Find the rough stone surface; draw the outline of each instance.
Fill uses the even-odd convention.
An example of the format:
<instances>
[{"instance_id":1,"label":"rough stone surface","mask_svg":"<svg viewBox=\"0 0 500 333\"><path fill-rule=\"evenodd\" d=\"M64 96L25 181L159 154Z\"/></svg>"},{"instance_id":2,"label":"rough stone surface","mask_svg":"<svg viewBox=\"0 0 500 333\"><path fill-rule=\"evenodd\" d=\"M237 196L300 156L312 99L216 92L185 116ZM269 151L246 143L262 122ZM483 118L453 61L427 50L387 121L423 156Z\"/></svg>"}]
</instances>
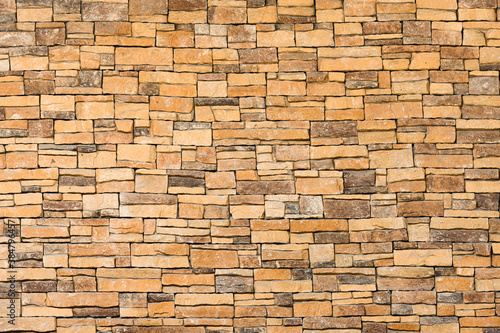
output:
<instances>
[{"instance_id":1,"label":"rough stone surface","mask_svg":"<svg viewBox=\"0 0 500 333\"><path fill-rule=\"evenodd\" d=\"M0 332L115 333L436 333L500 333L500 1L487 0L0 0L0 221L2 272L0 276ZM9 279L9 241L16 276L13 284ZM9 323L10 304L15 308L15 326Z\"/></svg>"}]
</instances>

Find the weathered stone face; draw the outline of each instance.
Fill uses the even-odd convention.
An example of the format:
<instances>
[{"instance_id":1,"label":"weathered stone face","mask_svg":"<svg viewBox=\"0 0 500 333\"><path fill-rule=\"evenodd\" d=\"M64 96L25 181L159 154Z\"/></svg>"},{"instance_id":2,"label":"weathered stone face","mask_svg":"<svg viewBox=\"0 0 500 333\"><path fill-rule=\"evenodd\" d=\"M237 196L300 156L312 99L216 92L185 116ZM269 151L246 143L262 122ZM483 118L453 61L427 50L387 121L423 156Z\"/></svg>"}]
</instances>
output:
<instances>
[{"instance_id":1,"label":"weathered stone face","mask_svg":"<svg viewBox=\"0 0 500 333\"><path fill-rule=\"evenodd\" d=\"M14 242L16 282L9 282L7 245L2 252L1 307L15 305L16 325L9 324L9 315L0 315L0 332L226 333L343 332L350 333L433 332L500 333L500 79L500 3L496 0L230 0L0 0L0 211L2 243ZM10 288L21 294L11 299Z\"/></svg>"}]
</instances>

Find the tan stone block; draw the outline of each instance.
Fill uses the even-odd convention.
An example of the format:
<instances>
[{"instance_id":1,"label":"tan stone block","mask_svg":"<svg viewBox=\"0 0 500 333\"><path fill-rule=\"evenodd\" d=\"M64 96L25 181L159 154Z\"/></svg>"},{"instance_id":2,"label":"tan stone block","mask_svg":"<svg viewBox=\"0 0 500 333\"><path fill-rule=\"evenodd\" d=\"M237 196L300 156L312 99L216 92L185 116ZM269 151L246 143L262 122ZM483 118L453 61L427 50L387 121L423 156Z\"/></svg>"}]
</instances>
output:
<instances>
[{"instance_id":1,"label":"tan stone block","mask_svg":"<svg viewBox=\"0 0 500 333\"><path fill-rule=\"evenodd\" d=\"M99 278L98 281L98 291L101 292L105 291L128 292L161 292L162 288L161 279L126 279L128 278L111 279Z\"/></svg>"},{"instance_id":2,"label":"tan stone block","mask_svg":"<svg viewBox=\"0 0 500 333\"><path fill-rule=\"evenodd\" d=\"M24 56L20 57L11 57L10 61L11 63L11 70L20 71L35 70L33 71L40 70L48 70L49 65L49 61L48 57L30 56Z\"/></svg>"},{"instance_id":3,"label":"tan stone block","mask_svg":"<svg viewBox=\"0 0 500 333\"><path fill-rule=\"evenodd\" d=\"M324 10L317 10L316 13L316 18L317 22L344 22L344 11L341 9L328 9Z\"/></svg>"},{"instance_id":4,"label":"tan stone block","mask_svg":"<svg viewBox=\"0 0 500 333\"><path fill-rule=\"evenodd\" d=\"M304 47L316 47L329 46L333 46L333 31L329 30L314 30L310 31L297 31L296 36L297 46Z\"/></svg>"},{"instance_id":5,"label":"tan stone block","mask_svg":"<svg viewBox=\"0 0 500 333\"><path fill-rule=\"evenodd\" d=\"M7 168L12 169L24 169L22 168L30 169L38 167L38 156L36 152L10 152L6 154L6 164Z\"/></svg>"},{"instance_id":6,"label":"tan stone block","mask_svg":"<svg viewBox=\"0 0 500 333\"><path fill-rule=\"evenodd\" d=\"M500 56L500 49L496 47L484 47L480 48L480 64L498 64L498 60Z\"/></svg>"},{"instance_id":7,"label":"tan stone block","mask_svg":"<svg viewBox=\"0 0 500 333\"><path fill-rule=\"evenodd\" d=\"M275 201L266 201L265 204L265 214L266 218L283 218L285 214L285 205L283 202Z\"/></svg>"},{"instance_id":8,"label":"tan stone block","mask_svg":"<svg viewBox=\"0 0 500 333\"><path fill-rule=\"evenodd\" d=\"M446 276L437 276L436 279L436 292L449 292L466 291L470 291L474 290L474 278L470 277Z\"/></svg>"},{"instance_id":9,"label":"tan stone block","mask_svg":"<svg viewBox=\"0 0 500 333\"><path fill-rule=\"evenodd\" d=\"M318 120L324 120L324 112L322 108L292 108L272 107L268 107L266 110L267 118L270 120L307 120L311 121Z\"/></svg>"},{"instance_id":10,"label":"tan stone block","mask_svg":"<svg viewBox=\"0 0 500 333\"><path fill-rule=\"evenodd\" d=\"M288 243L289 241L289 235L288 231L252 231L251 234L251 239L252 243Z\"/></svg>"},{"instance_id":11,"label":"tan stone block","mask_svg":"<svg viewBox=\"0 0 500 333\"><path fill-rule=\"evenodd\" d=\"M232 172L218 172L214 173L208 172L205 175L205 183L208 188L216 188L220 189L231 188L236 188L235 174Z\"/></svg>"},{"instance_id":12,"label":"tan stone block","mask_svg":"<svg viewBox=\"0 0 500 333\"><path fill-rule=\"evenodd\" d=\"M230 305L234 304L233 295L231 294L198 294L195 293L191 294L177 294L175 297L175 305L187 306L210 305Z\"/></svg>"},{"instance_id":13,"label":"tan stone block","mask_svg":"<svg viewBox=\"0 0 500 333\"><path fill-rule=\"evenodd\" d=\"M249 205L241 205L237 206L231 206L230 208L230 212L233 218L237 219L252 218L264 218L265 214L265 207L263 206Z\"/></svg>"},{"instance_id":14,"label":"tan stone block","mask_svg":"<svg viewBox=\"0 0 500 333\"><path fill-rule=\"evenodd\" d=\"M429 92L429 83L426 81L415 81L413 82L394 82L392 85L392 90L394 94L428 94Z\"/></svg>"},{"instance_id":15,"label":"tan stone block","mask_svg":"<svg viewBox=\"0 0 500 333\"><path fill-rule=\"evenodd\" d=\"M118 293L108 293L104 292L92 293L74 293L48 292L47 295L47 300L46 302L48 306L61 307L95 306L102 307L109 307L118 306L119 302Z\"/></svg>"},{"instance_id":16,"label":"tan stone block","mask_svg":"<svg viewBox=\"0 0 500 333\"><path fill-rule=\"evenodd\" d=\"M17 218L24 217L22 218L33 217L40 217L42 214L42 205L26 205L28 206L5 207L0 207L0 217L6 217Z\"/></svg>"},{"instance_id":17,"label":"tan stone block","mask_svg":"<svg viewBox=\"0 0 500 333\"><path fill-rule=\"evenodd\" d=\"M466 181L465 184L465 188L466 192L483 193L493 193L498 192L499 187L500 185L500 181Z\"/></svg>"},{"instance_id":18,"label":"tan stone block","mask_svg":"<svg viewBox=\"0 0 500 333\"><path fill-rule=\"evenodd\" d=\"M180 169L181 167L181 154L174 153L170 154L158 153L157 156L157 168L160 169Z\"/></svg>"},{"instance_id":19,"label":"tan stone block","mask_svg":"<svg viewBox=\"0 0 500 333\"><path fill-rule=\"evenodd\" d=\"M451 250L439 249L431 249L427 250L423 249L415 249L411 250L394 250L394 264L399 265L430 266L452 266L452 255Z\"/></svg>"},{"instance_id":20,"label":"tan stone block","mask_svg":"<svg viewBox=\"0 0 500 333\"><path fill-rule=\"evenodd\" d=\"M296 178L296 190L297 194L337 194L342 193L343 189L343 182L341 178Z\"/></svg>"},{"instance_id":21,"label":"tan stone block","mask_svg":"<svg viewBox=\"0 0 500 333\"><path fill-rule=\"evenodd\" d=\"M227 97L228 92L227 89L227 82L225 81L199 81L198 84L198 97Z\"/></svg>"},{"instance_id":22,"label":"tan stone block","mask_svg":"<svg viewBox=\"0 0 500 333\"><path fill-rule=\"evenodd\" d=\"M177 306L175 314L176 318L192 318L190 317L199 318L234 318L234 306L209 306L187 307Z\"/></svg>"},{"instance_id":23,"label":"tan stone block","mask_svg":"<svg viewBox=\"0 0 500 333\"><path fill-rule=\"evenodd\" d=\"M363 71L378 70L382 70L382 59L378 57L369 57L363 58L343 58L339 59L319 58L318 67L320 71L343 71L347 72L352 71Z\"/></svg>"},{"instance_id":24,"label":"tan stone block","mask_svg":"<svg viewBox=\"0 0 500 333\"><path fill-rule=\"evenodd\" d=\"M396 143L396 133L393 131L383 131L379 132L359 132L358 135L359 144L365 145L369 144L384 143Z\"/></svg>"},{"instance_id":25,"label":"tan stone block","mask_svg":"<svg viewBox=\"0 0 500 333\"><path fill-rule=\"evenodd\" d=\"M69 254L71 257L86 256L99 256L105 253L110 256L123 255L129 255L130 253L129 247L125 244L71 244L69 247Z\"/></svg>"},{"instance_id":26,"label":"tan stone block","mask_svg":"<svg viewBox=\"0 0 500 333\"><path fill-rule=\"evenodd\" d=\"M21 227L23 237L30 238L50 238L69 237L69 229L66 227L50 227L28 226L23 226ZM45 266L48 267L53 267L51 266Z\"/></svg>"},{"instance_id":27,"label":"tan stone block","mask_svg":"<svg viewBox=\"0 0 500 333\"><path fill-rule=\"evenodd\" d=\"M83 209L92 211L106 209L118 209L119 204L118 201L118 194L93 194L91 195L83 195Z\"/></svg>"},{"instance_id":28,"label":"tan stone block","mask_svg":"<svg viewBox=\"0 0 500 333\"><path fill-rule=\"evenodd\" d=\"M139 81L141 82L165 83L170 84L185 84L192 85L196 84L197 80L197 75L194 73L181 73L162 71L155 72L153 71L141 71L139 74Z\"/></svg>"},{"instance_id":29,"label":"tan stone block","mask_svg":"<svg viewBox=\"0 0 500 333\"><path fill-rule=\"evenodd\" d=\"M392 267L381 267L377 268L377 274L382 277L402 278L415 279L421 279L434 277L434 269L429 267L430 268L424 267L409 267L411 266L399 267L394 266Z\"/></svg>"},{"instance_id":30,"label":"tan stone block","mask_svg":"<svg viewBox=\"0 0 500 333\"><path fill-rule=\"evenodd\" d=\"M56 280L56 270L53 268L17 268L17 273L16 277L17 281L22 281L43 280ZM0 281L7 282L10 276L6 269L0 275Z\"/></svg>"},{"instance_id":31,"label":"tan stone block","mask_svg":"<svg viewBox=\"0 0 500 333\"><path fill-rule=\"evenodd\" d=\"M236 251L224 250L210 250L192 249L191 252L191 263L193 267L197 267L204 268L202 267L217 268L234 268L239 267L238 256Z\"/></svg>"},{"instance_id":32,"label":"tan stone block","mask_svg":"<svg viewBox=\"0 0 500 333\"><path fill-rule=\"evenodd\" d=\"M331 302L301 302L299 303L294 303L293 306L294 316L299 317L305 317L332 316L332 307Z\"/></svg>"},{"instance_id":33,"label":"tan stone block","mask_svg":"<svg viewBox=\"0 0 500 333\"><path fill-rule=\"evenodd\" d=\"M175 315L175 307L174 302L160 302L156 303L148 303L148 311L149 317L174 317Z\"/></svg>"},{"instance_id":34,"label":"tan stone block","mask_svg":"<svg viewBox=\"0 0 500 333\"><path fill-rule=\"evenodd\" d=\"M204 210L204 206L202 205L190 204L180 204L179 207L179 217L182 218L195 219L199 219L203 218Z\"/></svg>"},{"instance_id":35,"label":"tan stone block","mask_svg":"<svg viewBox=\"0 0 500 333\"><path fill-rule=\"evenodd\" d=\"M466 317L460 318L460 325L463 327L496 327L494 328L500 327L500 317L496 316L497 317Z\"/></svg>"},{"instance_id":36,"label":"tan stone block","mask_svg":"<svg viewBox=\"0 0 500 333\"><path fill-rule=\"evenodd\" d=\"M461 112L460 107L452 106L430 106L428 107L423 107L424 117L427 118L460 118L461 114Z\"/></svg>"},{"instance_id":37,"label":"tan stone block","mask_svg":"<svg viewBox=\"0 0 500 333\"><path fill-rule=\"evenodd\" d=\"M125 217L131 217L154 218L173 218L177 217L177 205L150 205L146 204L134 205L124 205L122 204L119 208L120 216Z\"/></svg>"},{"instance_id":38,"label":"tan stone block","mask_svg":"<svg viewBox=\"0 0 500 333\"><path fill-rule=\"evenodd\" d=\"M171 48L156 48L152 47L148 48L122 48L118 47L115 51L115 63L118 65L142 65L171 66L173 63L173 53Z\"/></svg>"},{"instance_id":39,"label":"tan stone block","mask_svg":"<svg viewBox=\"0 0 500 333\"><path fill-rule=\"evenodd\" d=\"M106 278L115 279L119 278L132 279L156 279L161 277L161 269L132 268L98 268L96 274L97 278Z\"/></svg>"},{"instance_id":40,"label":"tan stone block","mask_svg":"<svg viewBox=\"0 0 500 333\"><path fill-rule=\"evenodd\" d=\"M207 11L203 11L199 10L201 11L170 11L169 14L169 22L177 24L185 24L202 23L206 23L207 21Z\"/></svg>"},{"instance_id":41,"label":"tan stone block","mask_svg":"<svg viewBox=\"0 0 500 333\"><path fill-rule=\"evenodd\" d=\"M148 104L144 103L115 103L115 117L118 119L149 119L149 108Z\"/></svg>"},{"instance_id":42,"label":"tan stone block","mask_svg":"<svg viewBox=\"0 0 500 333\"><path fill-rule=\"evenodd\" d=\"M194 32L190 31L158 31L156 36L157 40L157 46L162 47L171 47L175 48L180 47L194 47Z\"/></svg>"},{"instance_id":43,"label":"tan stone block","mask_svg":"<svg viewBox=\"0 0 500 333\"><path fill-rule=\"evenodd\" d=\"M74 96L61 96L41 95L41 111L75 111L75 100Z\"/></svg>"},{"instance_id":44,"label":"tan stone block","mask_svg":"<svg viewBox=\"0 0 500 333\"><path fill-rule=\"evenodd\" d=\"M72 309L62 309L40 306L23 306L23 314L27 317L50 317L54 316L61 317L72 317L73 313Z\"/></svg>"},{"instance_id":45,"label":"tan stone block","mask_svg":"<svg viewBox=\"0 0 500 333\"><path fill-rule=\"evenodd\" d=\"M38 96L10 96L6 97L2 97L0 101L0 106L5 107L18 107L19 105L28 106L38 106L40 102L40 97Z\"/></svg>"},{"instance_id":46,"label":"tan stone block","mask_svg":"<svg viewBox=\"0 0 500 333\"><path fill-rule=\"evenodd\" d=\"M15 323L16 329L20 331L29 331L36 327L37 331L42 332L48 332L56 330L56 317L20 317L15 319ZM0 332L7 332L11 331L9 320L12 320L6 317L0 319Z\"/></svg>"},{"instance_id":47,"label":"tan stone block","mask_svg":"<svg viewBox=\"0 0 500 333\"><path fill-rule=\"evenodd\" d=\"M162 274L162 283L167 286L171 285L182 286L205 285L215 285L215 279L213 274L194 274L190 275L186 274Z\"/></svg>"},{"instance_id":48,"label":"tan stone block","mask_svg":"<svg viewBox=\"0 0 500 333\"><path fill-rule=\"evenodd\" d=\"M193 64L212 64L212 50L208 49L175 49L174 54L174 63Z\"/></svg>"},{"instance_id":49,"label":"tan stone block","mask_svg":"<svg viewBox=\"0 0 500 333\"><path fill-rule=\"evenodd\" d=\"M114 102L85 102L81 103L76 103L76 115L77 119L94 119L105 118L109 119L113 118L114 114Z\"/></svg>"},{"instance_id":50,"label":"tan stone block","mask_svg":"<svg viewBox=\"0 0 500 333\"><path fill-rule=\"evenodd\" d=\"M263 6L265 7L251 8L247 8L248 19L248 23L252 24L267 23L273 23L277 22L277 6Z\"/></svg>"},{"instance_id":51,"label":"tan stone block","mask_svg":"<svg viewBox=\"0 0 500 333\"><path fill-rule=\"evenodd\" d=\"M419 167L442 168L472 168L472 157L464 155L424 155L416 154L415 157L415 166Z\"/></svg>"},{"instance_id":52,"label":"tan stone block","mask_svg":"<svg viewBox=\"0 0 500 333\"><path fill-rule=\"evenodd\" d=\"M431 0L417 0L416 5L417 3L417 8L430 8L435 9L452 10L456 10L457 8L457 1L455 0L444 0L439 2L435 2Z\"/></svg>"},{"instance_id":53,"label":"tan stone block","mask_svg":"<svg viewBox=\"0 0 500 333\"><path fill-rule=\"evenodd\" d=\"M345 87L343 83L331 82L326 83L309 83L307 87L307 95L332 96L341 96L345 94Z\"/></svg>"},{"instance_id":54,"label":"tan stone block","mask_svg":"<svg viewBox=\"0 0 500 333\"><path fill-rule=\"evenodd\" d=\"M246 23L247 16L246 11L246 7L242 7L237 5L235 7L233 2L233 6L221 6L209 7L208 12L208 22L212 24L237 24Z\"/></svg>"},{"instance_id":55,"label":"tan stone block","mask_svg":"<svg viewBox=\"0 0 500 333\"><path fill-rule=\"evenodd\" d=\"M121 161L127 161L150 162L154 162L156 158L156 150L155 146L151 145L126 144L119 144L117 147L117 159Z\"/></svg>"},{"instance_id":56,"label":"tan stone block","mask_svg":"<svg viewBox=\"0 0 500 333\"><path fill-rule=\"evenodd\" d=\"M78 166L82 168L107 168L116 166L116 152L100 151L94 153L80 153L78 156Z\"/></svg>"},{"instance_id":57,"label":"tan stone block","mask_svg":"<svg viewBox=\"0 0 500 333\"><path fill-rule=\"evenodd\" d=\"M415 70L436 69L440 69L440 54L437 52L423 52L421 53L416 53L412 54L412 56L409 67L410 70Z\"/></svg>"},{"instance_id":58,"label":"tan stone block","mask_svg":"<svg viewBox=\"0 0 500 333\"><path fill-rule=\"evenodd\" d=\"M4 95L24 95L24 86L22 82L2 82L4 83L0 83L0 92Z\"/></svg>"},{"instance_id":59,"label":"tan stone block","mask_svg":"<svg viewBox=\"0 0 500 333\"><path fill-rule=\"evenodd\" d=\"M459 323L449 323L447 324L436 324L432 326L428 326L422 325L421 328L421 332L424 333L436 333L443 332L458 333L460 332Z\"/></svg>"},{"instance_id":60,"label":"tan stone block","mask_svg":"<svg viewBox=\"0 0 500 333\"><path fill-rule=\"evenodd\" d=\"M371 103L366 105L365 114L366 119L390 119L409 118L413 118L422 117L422 104L419 102L395 102L393 103Z\"/></svg>"},{"instance_id":61,"label":"tan stone block","mask_svg":"<svg viewBox=\"0 0 500 333\"><path fill-rule=\"evenodd\" d=\"M402 229L406 228L405 218L396 217L398 218L383 218L361 219L349 220L349 231L374 230L385 230Z\"/></svg>"},{"instance_id":62,"label":"tan stone block","mask_svg":"<svg viewBox=\"0 0 500 333\"><path fill-rule=\"evenodd\" d=\"M296 280L294 281L255 281L255 292L259 293L261 292L266 293L270 292L274 293L289 292L295 293L304 292L312 292L312 281Z\"/></svg>"},{"instance_id":63,"label":"tan stone block","mask_svg":"<svg viewBox=\"0 0 500 333\"><path fill-rule=\"evenodd\" d=\"M210 146L212 143L212 131L209 129L203 129L199 130L186 130L180 131L174 130L173 135L173 144L178 145L201 146Z\"/></svg>"},{"instance_id":64,"label":"tan stone block","mask_svg":"<svg viewBox=\"0 0 500 333\"><path fill-rule=\"evenodd\" d=\"M294 37L295 37L294 31L288 30L278 30L270 32L257 32L257 47L286 47L295 46L295 41Z\"/></svg>"},{"instance_id":65,"label":"tan stone block","mask_svg":"<svg viewBox=\"0 0 500 333\"><path fill-rule=\"evenodd\" d=\"M103 79L103 93L108 94L137 94L138 90L138 79L134 77L109 77L105 76Z\"/></svg>"},{"instance_id":66,"label":"tan stone block","mask_svg":"<svg viewBox=\"0 0 500 333\"><path fill-rule=\"evenodd\" d=\"M144 228L142 219L117 219L111 218L109 224L110 234L131 233L142 233Z\"/></svg>"},{"instance_id":67,"label":"tan stone block","mask_svg":"<svg viewBox=\"0 0 500 333\"><path fill-rule=\"evenodd\" d=\"M344 5L345 15L348 16L370 16L375 15L375 0L367 0L369 1L361 0L346 0Z\"/></svg>"},{"instance_id":68,"label":"tan stone block","mask_svg":"<svg viewBox=\"0 0 500 333\"><path fill-rule=\"evenodd\" d=\"M334 246L333 244L309 244L309 254L312 267L320 267L324 264L328 264L333 263L335 259Z\"/></svg>"},{"instance_id":69,"label":"tan stone block","mask_svg":"<svg viewBox=\"0 0 500 333\"><path fill-rule=\"evenodd\" d=\"M387 181L390 182L396 182L412 180L424 180L425 178L424 168L408 168L406 169L389 169L387 172Z\"/></svg>"},{"instance_id":70,"label":"tan stone block","mask_svg":"<svg viewBox=\"0 0 500 333\"><path fill-rule=\"evenodd\" d=\"M189 267L189 261L187 256L183 257L173 256L131 256L131 265L135 267L141 267L164 268L185 268Z\"/></svg>"},{"instance_id":71,"label":"tan stone block","mask_svg":"<svg viewBox=\"0 0 500 333\"><path fill-rule=\"evenodd\" d=\"M337 219L311 219L309 220L292 220L290 226L290 231L293 233L316 232L343 231L348 231L348 227L347 220Z\"/></svg>"},{"instance_id":72,"label":"tan stone block","mask_svg":"<svg viewBox=\"0 0 500 333\"><path fill-rule=\"evenodd\" d=\"M277 161L299 161L308 160L310 155L309 154L309 146L277 146L274 148L274 152Z\"/></svg>"},{"instance_id":73,"label":"tan stone block","mask_svg":"<svg viewBox=\"0 0 500 333\"><path fill-rule=\"evenodd\" d=\"M256 269L254 273L254 277L256 281L259 280L290 280L291 278L291 273L290 269Z\"/></svg>"},{"instance_id":74,"label":"tan stone block","mask_svg":"<svg viewBox=\"0 0 500 333\"><path fill-rule=\"evenodd\" d=\"M311 159L324 159L328 158L351 157L368 157L368 151L366 146L327 146L317 147L313 146L309 149L311 149Z\"/></svg>"},{"instance_id":75,"label":"tan stone block","mask_svg":"<svg viewBox=\"0 0 500 333\"><path fill-rule=\"evenodd\" d=\"M398 168L413 167L413 155L411 149L396 149L394 150L386 150L372 151L369 153L370 163L370 168Z\"/></svg>"},{"instance_id":76,"label":"tan stone block","mask_svg":"<svg viewBox=\"0 0 500 333\"><path fill-rule=\"evenodd\" d=\"M136 176L135 183L135 191L145 193L167 193L167 175L155 175L141 174Z\"/></svg>"},{"instance_id":77,"label":"tan stone block","mask_svg":"<svg viewBox=\"0 0 500 333\"><path fill-rule=\"evenodd\" d=\"M155 110L175 112L182 113L190 113L193 108L193 99L191 98L166 97L161 96L151 96L151 110Z\"/></svg>"},{"instance_id":78,"label":"tan stone block","mask_svg":"<svg viewBox=\"0 0 500 333\"><path fill-rule=\"evenodd\" d=\"M282 81L270 80L268 83L268 95L280 95L278 96L287 95L306 95L306 83L298 81Z\"/></svg>"}]
</instances>

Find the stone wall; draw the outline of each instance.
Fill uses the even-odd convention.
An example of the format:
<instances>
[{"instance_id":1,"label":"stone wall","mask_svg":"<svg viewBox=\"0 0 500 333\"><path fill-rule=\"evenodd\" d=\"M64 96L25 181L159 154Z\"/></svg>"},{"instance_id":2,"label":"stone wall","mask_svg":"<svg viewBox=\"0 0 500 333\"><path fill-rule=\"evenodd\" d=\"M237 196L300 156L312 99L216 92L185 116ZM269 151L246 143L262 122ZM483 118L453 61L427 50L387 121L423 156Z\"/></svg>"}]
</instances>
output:
<instances>
[{"instance_id":1,"label":"stone wall","mask_svg":"<svg viewBox=\"0 0 500 333\"><path fill-rule=\"evenodd\" d=\"M426 332L500 333L500 230L499 207L500 179L500 13L495 0L0 0L0 215L1 219L0 332L115 333L361 333ZM9 297L8 240L14 241L16 298ZM9 324L8 309L12 298L17 317L15 325ZM20 237L10 237L8 223L13 224Z\"/></svg>"}]
</instances>

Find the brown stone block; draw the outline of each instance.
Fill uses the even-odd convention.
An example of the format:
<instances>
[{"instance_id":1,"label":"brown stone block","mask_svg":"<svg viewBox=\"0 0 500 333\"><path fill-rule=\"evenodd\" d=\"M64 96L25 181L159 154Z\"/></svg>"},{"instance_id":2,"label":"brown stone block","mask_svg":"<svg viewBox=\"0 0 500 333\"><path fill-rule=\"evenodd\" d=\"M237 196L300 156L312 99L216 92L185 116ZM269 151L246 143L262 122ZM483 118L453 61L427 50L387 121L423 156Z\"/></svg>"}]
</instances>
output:
<instances>
[{"instance_id":1,"label":"brown stone block","mask_svg":"<svg viewBox=\"0 0 500 333\"><path fill-rule=\"evenodd\" d=\"M324 204L325 217L330 218L366 218L370 216L370 206L369 201L363 200L343 200L337 199L333 200L325 199Z\"/></svg>"},{"instance_id":2,"label":"brown stone block","mask_svg":"<svg viewBox=\"0 0 500 333\"><path fill-rule=\"evenodd\" d=\"M163 0L151 0L147 1L137 0L129 0L129 15L152 15L167 14L167 1Z\"/></svg>"},{"instance_id":3,"label":"brown stone block","mask_svg":"<svg viewBox=\"0 0 500 333\"><path fill-rule=\"evenodd\" d=\"M427 178L427 191L432 192L464 192L464 181L463 177L459 176L430 175Z\"/></svg>"},{"instance_id":4,"label":"brown stone block","mask_svg":"<svg viewBox=\"0 0 500 333\"><path fill-rule=\"evenodd\" d=\"M361 328L361 320L359 317L345 318L336 318L328 317L324 318L316 317L307 317L309 318L304 318L303 323L303 328L308 329L344 329L353 328L351 329Z\"/></svg>"},{"instance_id":5,"label":"brown stone block","mask_svg":"<svg viewBox=\"0 0 500 333\"><path fill-rule=\"evenodd\" d=\"M187 11L202 10L207 8L207 0L169 0L168 2L169 8L170 10L177 11Z\"/></svg>"},{"instance_id":6,"label":"brown stone block","mask_svg":"<svg viewBox=\"0 0 500 333\"><path fill-rule=\"evenodd\" d=\"M94 2L82 2L82 17L83 21L128 21L128 4L118 3Z\"/></svg>"},{"instance_id":7,"label":"brown stone block","mask_svg":"<svg viewBox=\"0 0 500 333\"><path fill-rule=\"evenodd\" d=\"M242 64L247 64L247 63L251 64L268 63L274 63L278 61L277 54L277 50L274 48L258 48L254 49L247 49L239 50L239 59Z\"/></svg>"},{"instance_id":8,"label":"brown stone block","mask_svg":"<svg viewBox=\"0 0 500 333\"><path fill-rule=\"evenodd\" d=\"M402 202L397 204L398 210L398 215L411 217L412 216L444 216L444 211L443 202L439 201L413 201L411 202Z\"/></svg>"}]
</instances>

